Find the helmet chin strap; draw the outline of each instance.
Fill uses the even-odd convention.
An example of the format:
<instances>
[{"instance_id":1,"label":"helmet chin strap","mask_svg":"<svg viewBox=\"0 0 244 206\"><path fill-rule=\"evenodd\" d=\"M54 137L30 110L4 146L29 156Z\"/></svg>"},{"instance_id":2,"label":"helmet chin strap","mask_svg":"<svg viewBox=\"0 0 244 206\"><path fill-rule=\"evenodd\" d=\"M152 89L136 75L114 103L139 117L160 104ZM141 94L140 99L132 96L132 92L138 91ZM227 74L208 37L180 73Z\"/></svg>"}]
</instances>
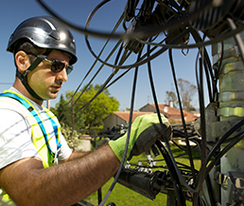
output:
<instances>
[{"instance_id":1,"label":"helmet chin strap","mask_svg":"<svg viewBox=\"0 0 244 206\"><path fill-rule=\"evenodd\" d=\"M24 73L20 73L17 68L17 76L21 81L22 83L30 94L36 99L41 100L45 100L43 99L38 95L35 92L29 85L27 81L27 74L32 71L38 66L40 62L44 60L50 53L52 51L51 49L47 49L46 52L38 56L34 61Z\"/></svg>"}]
</instances>

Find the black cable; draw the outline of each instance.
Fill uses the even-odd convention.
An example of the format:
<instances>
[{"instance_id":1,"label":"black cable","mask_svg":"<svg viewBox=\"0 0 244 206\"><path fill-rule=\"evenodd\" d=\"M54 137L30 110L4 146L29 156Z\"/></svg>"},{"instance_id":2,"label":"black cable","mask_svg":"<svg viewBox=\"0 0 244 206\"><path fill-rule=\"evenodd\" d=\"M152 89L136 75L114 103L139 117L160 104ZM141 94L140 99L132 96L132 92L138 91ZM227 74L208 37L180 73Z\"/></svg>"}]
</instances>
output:
<instances>
[{"instance_id":1,"label":"black cable","mask_svg":"<svg viewBox=\"0 0 244 206\"><path fill-rule=\"evenodd\" d=\"M172 143L176 146L183 151L188 151L188 149L183 147L178 144L172 139L171 138ZM196 147L192 148L190 149L192 150L196 149L194 148Z\"/></svg>"},{"instance_id":2,"label":"black cable","mask_svg":"<svg viewBox=\"0 0 244 206\"><path fill-rule=\"evenodd\" d=\"M145 60L145 64L147 61L147 64L150 60L146 61ZM169 46L171 45L168 45L165 47ZM202 44L197 44L200 45ZM134 63L133 65L135 65ZM108 1L107 0L107 2L108 2ZM243 29L243 28L242 27L242 29ZM235 31L236 33L236 30ZM196 44L195 43L195 45L196 45ZM96 58L96 60L97 60L97 59ZM202 91L201 90L201 92L202 92ZM222 139L221 138L221 140L222 140Z\"/></svg>"},{"instance_id":3,"label":"black cable","mask_svg":"<svg viewBox=\"0 0 244 206\"><path fill-rule=\"evenodd\" d=\"M91 54L98 60L102 63L106 65L107 66L117 69L125 69L135 67L137 67L147 62L146 60L146 62L142 61L142 63L139 63L141 64L135 62L134 64L126 65L127 66L123 65L125 66L120 65L120 66L110 64L104 61L97 56L93 50L89 41L88 37L89 36L85 34L85 40L88 48ZM89 17L87 19L85 28L87 29L85 30L88 30L90 22L92 18L99 8L100 9L104 4L104 2L106 3L109 1L104 1L102 2L97 6L94 9L89 15ZM120 21L122 21L122 16L124 15L121 15ZM138 60L137 62L139 62Z\"/></svg>"},{"instance_id":4,"label":"black cable","mask_svg":"<svg viewBox=\"0 0 244 206\"><path fill-rule=\"evenodd\" d=\"M118 69L125 69L133 67L136 67L144 64L150 61L155 58L161 54L165 51L167 50L167 48L163 48L146 58L147 55L143 55L139 62L138 61L132 64L126 65L121 65L119 66L108 63L99 58L95 53L92 48L87 35L85 35L85 40L88 48L90 52L94 57L95 58L103 64L104 64L107 66ZM188 31L187 29L182 32L182 33L177 36L171 41L168 43L173 43L175 42L187 33L188 33ZM89 16L86 23L86 29L88 29L90 21L93 16L95 12L95 9ZM150 51L150 53L151 53L157 46ZM165 41L164 39L163 41ZM147 59L144 59L145 58Z\"/></svg>"},{"instance_id":5,"label":"black cable","mask_svg":"<svg viewBox=\"0 0 244 206\"><path fill-rule=\"evenodd\" d=\"M211 162L206 169L206 176L209 173L214 166L220 159L223 155L224 155L233 147L240 141L243 139L244 135L243 131L242 133L234 137L233 138L232 142L231 142L218 153Z\"/></svg>"},{"instance_id":6,"label":"black cable","mask_svg":"<svg viewBox=\"0 0 244 206\"><path fill-rule=\"evenodd\" d=\"M80 94L77 98L75 102L74 101L74 105L76 104L82 95L87 89L92 82L99 73L103 67L105 65L101 65L100 67L89 82L83 89ZM75 115L80 111L83 109L84 109L91 104L91 103L103 90L101 90L99 94L99 92L89 101L84 105L82 106L84 107L79 108ZM115 72L111 74L102 86L104 90L110 86L107 86L108 82L114 77L116 73ZM106 59L107 61L111 56L111 55L116 49L119 45L120 44L120 40L113 49L113 50L108 56ZM65 116L66 119L63 118L62 121L66 121L72 117L72 115L71 115L68 117ZM95 61L94 63L88 72L90 72L93 67L94 65L95 67ZM73 96L76 94L75 92ZM77 88L76 93L78 90ZM80 83L79 87L81 85ZM69 104L71 102L70 100ZM117 79L118 81L118 78Z\"/></svg>"},{"instance_id":7,"label":"black cable","mask_svg":"<svg viewBox=\"0 0 244 206\"><path fill-rule=\"evenodd\" d=\"M239 52L240 52L240 56L243 62L244 62L244 47L242 39L239 33L238 33L233 36L238 46ZM236 26L234 22L231 18L228 18L226 19L228 23L230 28L231 28L232 31L236 29Z\"/></svg>"},{"instance_id":8,"label":"black cable","mask_svg":"<svg viewBox=\"0 0 244 206\"><path fill-rule=\"evenodd\" d=\"M191 20L193 20L198 16L200 12L203 12L208 9L212 7L212 5L213 1L209 1L201 7L196 10L189 15L188 13L183 15L182 15L181 19L176 19L173 21L168 22L167 24L161 25L153 25L149 27L145 28L138 32L130 33L113 34L109 33L96 31L82 27L76 25L66 20L59 15L50 8L47 4L42 1L44 0L37 0L38 3L50 14L71 28L86 35L88 35L103 38L127 39L137 38L142 39L149 36L153 36L158 33L171 29L175 28L181 25L185 22L187 23ZM94 10L96 9L97 10L111 0L103 0L102 2L98 4Z\"/></svg>"},{"instance_id":9,"label":"black cable","mask_svg":"<svg viewBox=\"0 0 244 206\"><path fill-rule=\"evenodd\" d=\"M96 95L88 102L84 105L77 111L76 111L75 115L76 114L80 111L88 106L102 91L102 89L99 91L98 91ZM183 32L170 42L172 42L177 41L180 37L186 35L184 34L188 32L186 30ZM106 81L102 86L102 88L105 88L106 84L111 80L114 75L114 72ZM151 56L157 55L155 57L159 55L167 49L162 49L160 51L156 52L157 53ZM150 52L151 52L157 48L155 47L151 49ZM145 56L147 55L145 55L141 58L140 59L147 57ZM72 118L72 115L69 115L71 116L67 119ZM135 65L137 64L133 64L133 66ZM118 67L119 68L121 68L121 66ZM78 100L75 101L75 102L76 103ZM165 40L166 39L162 40L165 41ZM79 98L81 96L80 94ZM103 64L102 66L104 66ZM117 65L116 67L117 69ZM66 118L65 120L67 120Z\"/></svg>"},{"instance_id":10,"label":"black cable","mask_svg":"<svg viewBox=\"0 0 244 206\"><path fill-rule=\"evenodd\" d=\"M155 144L156 144L158 148L164 157L167 165L169 169L170 173L171 174L174 187L176 194L177 198L178 196L178 202L177 200L178 206L185 206L185 198L183 194L180 182L177 173L174 168L175 168L174 165L173 160L172 162L170 156L167 151L164 147L162 143L158 140L157 140Z\"/></svg>"},{"instance_id":11,"label":"black cable","mask_svg":"<svg viewBox=\"0 0 244 206\"><path fill-rule=\"evenodd\" d=\"M186 142L187 148L188 153L193 176L195 177L195 173L194 172L195 168L194 166L192 154L190 146L188 137L187 132L186 126L184 118L183 110L181 102L181 100L177 83L177 80L175 72L173 60L172 53L172 49L170 49L169 52L169 56L171 68L172 73L175 86L175 87L177 94L180 110L181 115L182 123L184 130Z\"/></svg>"},{"instance_id":12,"label":"black cable","mask_svg":"<svg viewBox=\"0 0 244 206\"><path fill-rule=\"evenodd\" d=\"M94 97L84 105L76 111L76 114L83 109L90 105L90 104L102 91L102 90L101 88ZM74 104L78 101L81 96L85 91L86 89L93 80L98 73L104 65L104 63L97 72L96 75L94 75L92 79L83 90L77 99ZM106 86L106 88L109 87L105 85L112 79L112 77L116 74L112 73L114 74L110 75L106 81L102 86L103 90ZM67 118L66 116L66 119L62 119L62 121L66 121L71 118L72 118L72 115L71 115ZM106 61L109 58L110 58L111 52L109 56L109 57L107 57ZM152 51L156 48L154 48L150 51ZM117 47L119 42L118 42L116 47ZM120 66L119 67L120 69Z\"/></svg>"},{"instance_id":13,"label":"black cable","mask_svg":"<svg viewBox=\"0 0 244 206\"><path fill-rule=\"evenodd\" d=\"M103 92L106 86L115 75L117 73L116 71L112 73L103 84L99 90L94 96L94 98L93 96L91 100L90 100L84 105L76 111L76 114L80 111L88 106L91 102L95 100L95 99L99 94ZM115 59L115 64L117 64L117 61L120 59L118 58ZM118 55L119 56L121 52L119 52ZM78 118L80 118L79 116Z\"/></svg>"},{"instance_id":14,"label":"black cable","mask_svg":"<svg viewBox=\"0 0 244 206\"><path fill-rule=\"evenodd\" d=\"M238 22L239 25L240 26L235 29L226 33L218 35L218 37L213 38L210 40L204 42L200 42L192 44L189 44L175 45L171 43L172 44L163 44L150 42L141 40L141 39L136 38L137 41L143 44L151 45L153 46L169 48L174 49L183 49L198 48L215 44L220 42L231 37L232 37L237 34L244 30L244 25L242 22Z\"/></svg>"},{"instance_id":15,"label":"black cable","mask_svg":"<svg viewBox=\"0 0 244 206\"><path fill-rule=\"evenodd\" d=\"M177 162L176 160L177 165L183 166L180 168L185 168L183 169L187 170L188 173L192 172L191 171L191 167L187 165L180 162ZM195 170L195 173L198 173L198 170ZM175 158L176 158L176 157L175 156ZM182 169L181 170L182 172Z\"/></svg>"},{"instance_id":16,"label":"black cable","mask_svg":"<svg viewBox=\"0 0 244 206\"><path fill-rule=\"evenodd\" d=\"M213 83L214 81L210 81L209 73L207 68L208 68L205 62L204 63L204 68L206 79L207 86L208 90L209 98L209 102L214 102L214 94L212 90L214 89L211 87L211 82ZM212 85L213 87L213 84Z\"/></svg>"},{"instance_id":17,"label":"black cable","mask_svg":"<svg viewBox=\"0 0 244 206\"><path fill-rule=\"evenodd\" d=\"M215 190L214 192L213 188L209 174L207 174L206 180L206 184L208 189L209 199L211 203L211 205L218 205L216 204L217 202L215 196Z\"/></svg>"},{"instance_id":18,"label":"black cable","mask_svg":"<svg viewBox=\"0 0 244 206\"><path fill-rule=\"evenodd\" d=\"M182 191L180 182L176 170L177 166L175 162L171 151L170 148L167 136L164 129L160 113L158 106L157 98L156 97L156 93L154 87L151 69L151 65L149 61L148 63L148 70L149 78L151 86L153 97L156 109L156 110L161 127L164 139L169 151L170 155L168 155L168 153L165 149L164 147L159 140L156 141L156 145L158 146L161 151L161 152L165 158L166 162L171 173L174 185L174 188L176 192L176 194L178 198L178 204L183 205L185 205L185 199L183 194ZM150 50L150 46L148 46L148 51Z\"/></svg>"},{"instance_id":19,"label":"black cable","mask_svg":"<svg viewBox=\"0 0 244 206\"><path fill-rule=\"evenodd\" d=\"M244 120L241 120L228 131L225 133L223 137L218 140L218 141L211 150L208 155L206 160L207 160L206 164L208 164L208 163L215 153L219 148L221 145L228 137L242 126L244 125Z\"/></svg>"},{"instance_id":20,"label":"black cable","mask_svg":"<svg viewBox=\"0 0 244 206\"><path fill-rule=\"evenodd\" d=\"M93 51L88 39L88 37L89 36L85 35L86 43L89 50L94 57L102 63L110 67L122 69L134 67L142 65L142 64L146 63L154 58L155 58L159 55L165 51L165 49L163 49L153 55L152 55L148 58L144 60L141 59L141 61L136 61L139 63L136 63L128 65L121 65L119 66L110 64L100 59ZM88 29L89 24L91 20L91 19L95 13L101 6L97 6L90 14L86 24L86 29ZM184 36L186 32L187 34L187 29L183 32L184 34L182 35L178 35L180 36ZM173 41L169 44L174 43L174 41Z\"/></svg>"},{"instance_id":21,"label":"black cable","mask_svg":"<svg viewBox=\"0 0 244 206\"><path fill-rule=\"evenodd\" d=\"M216 85L214 83L215 77L213 73L213 69L212 68L210 59L207 51L205 47L200 47L199 50L198 55L201 54L200 51L203 50L203 55L201 55L204 60L204 64L205 72L207 80L207 84L209 93L209 98L210 102L213 102L214 100L214 93L215 93L217 89L216 90ZM199 34L196 30L190 29L190 31L193 37L196 42L203 42L204 38L202 39ZM210 82L213 82L212 83L212 86L210 86ZM211 80L211 81L210 81L209 77L210 74ZM212 87L212 91L211 89Z\"/></svg>"},{"instance_id":22,"label":"black cable","mask_svg":"<svg viewBox=\"0 0 244 206\"><path fill-rule=\"evenodd\" d=\"M41 0L37 0L38 3L49 13L53 16L58 19L71 28L75 30L84 34L93 36L101 38L106 38L127 39L131 39L135 38L140 42L144 44L149 44L149 42L143 41L140 39L153 35L162 31L164 31L180 26L184 22L188 22L198 16L199 12L203 12L207 9L212 6L210 2L199 9L193 12L191 15L187 14L182 17L180 21L180 19L166 23L168 24L156 26L151 26L142 30L139 32L118 34L114 34L95 31L81 27L78 26L70 22L69 22L56 13ZM191 45L179 45L165 44L167 45L154 44L150 42L151 45L154 45L169 48L193 48L205 46L214 44L224 40L240 32L244 29L244 25L241 23L239 23L239 27L237 29L233 30L232 31L222 35L219 35L218 37L207 42L203 42ZM106 0L100 4L104 4L111 0ZM138 66L140 65L135 65Z\"/></svg>"},{"instance_id":23,"label":"black cable","mask_svg":"<svg viewBox=\"0 0 244 206\"><path fill-rule=\"evenodd\" d=\"M97 97L97 96L103 92L105 88L109 81L113 78L114 74L111 74L105 82L99 89L95 95L85 104L77 110L76 111L75 115L79 114L77 113L84 109L92 103ZM64 120L66 120L66 121L74 115L72 115ZM76 117L75 120L76 121L78 120L76 119L81 117Z\"/></svg>"},{"instance_id":24,"label":"black cable","mask_svg":"<svg viewBox=\"0 0 244 206\"><path fill-rule=\"evenodd\" d=\"M71 99L72 99L78 91L83 83L90 73L96 64L98 60L99 59L95 59L94 63L93 64L90 68L88 72L86 74L81 82L74 93L74 94ZM82 94L84 93L86 89L91 83L95 78L101 70L104 65L105 64L102 64L96 73L87 85L86 88L83 89L83 92L81 92L81 93L74 103L74 106L80 98ZM112 55L115 51L121 42L121 40L119 40L110 53L107 57L105 61L109 61L108 60ZM101 56L105 48L110 40L111 39L107 39L107 40L103 47L100 51L99 55L97 56L99 57ZM113 29L112 33L114 33L118 27L119 25L119 23L117 23ZM67 105L71 103L71 100L67 103ZM122 16L119 18L122 19ZM119 22L122 20L117 21ZM67 109L64 110L67 111ZM64 112L65 111L61 112L64 113Z\"/></svg>"},{"instance_id":25,"label":"black cable","mask_svg":"<svg viewBox=\"0 0 244 206\"><path fill-rule=\"evenodd\" d=\"M106 87L104 88L106 89L110 87L111 86L120 79L131 70L131 68L124 71L124 72L113 81Z\"/></svg>"},{"instance_id":26,"label":"black cable","mask_svg":"<svg viewBox=\"0 0 244 206\"><path fill-rule=\"evenodd\" d=\"M175 146L176 146L183 151L187 151L188 150L184 148L178 144L172 139L171 140Z\"/></svg>"},{"instance_id":27,"label":"black cable","mask_svg":"<svg viewBox=\"0 0 244 206\"><path fill-rule=\"evenodd\" d=\"M205 62L204 61L204 66L207 84L208 93L209 97L209 101L212 102L214 101L214 95L211 88L211 84L208 71L207 68L207 66ZM196 59L196 69L197 71L197 66L199 62L199 58L202 48L199 48L199 49ZM214 81L213 79L212 83Z\"/></svg>"},{"instance_id":28,"label":"black cable","mask_svg":"<svg viewBox=\"0 0 244 206\"><path fill-rule=\"evenodd\" d=\"M61 18L54 12L45 4L40 0L37 0L47 11L57 18L65 23L69 26L74 29L75 26ZM120 69L125 68L134 67L139 66L156 57L165 51L163 49L162 51L154 55L154 57L152 54L150 59L139 62L131 65L121 66L119 67ZM96 57L95 53L92 50L90 46L88 46L89 49L93 56L104 64L108 66L118 68L116 65L112 65L107 63ZM107 0L102 2L92 11L93 15L97 10L109 1L110 0ZM207 4L209 5L205 5L205 7L203 7L197 12L196 11L192 14L191 15L193 19L193 16L198 14L198 12L199 12L211 6L211 3ZM87 25L84 33L87 36L89 34ZM115 36L114 34L111 34L107 36L110 38L111 38ZM177 25L178 25L179 21L178 20L173 23ZM146 29L144 32L144 29L141 33L141 34L145 34L146 33ZM128 36L124 39L130 39L130 35L129 37L127 33L126 35ZM90 15L89 19L89 21L91 16L92 18L92 15ZM185 18L189 18L187 15ZM169 28L171 27L170 25ZM171 44L174 42L170 43ZM164 30L166 30L165 28ZM135 38L134 36L133 38ZM166 45L165 47L167 47ZM89 42L88 43L89 45Z\"/></svg>"},{"instance_id":29,"label":"black cable","mask_svg":"<svg viewBox=\"0 0 244 206\"><path fill-rule=\"evenodd\" d=\"M75 103L74 101L74 105L75 105L82 95L86 90L88 87L99 73L104 66L104 64L103 63L93 76L92 78L82 91L80 95L77 97ZM96 58L94 62L92 65L89 70L86 74L81 82L78 86L73 95L71 98L72 99L76 94L85 80L91 72L95 66L98 60ZM106 61L110 58L117 48L120 45L121 41L118 41L116 45L115 45L113 49L107 57L105 61ZM106 43L105 43L98 56L100 57L102 54L102 53L109 41L108 39ZM60 116L68 109L66 106L65 109L60 115ZM71 99L66 105L68 106L71 102ZM65 119L62 118L61 121L67 121L67 119ZM71 115L68 119L70 119L72 117ZM67 118L66 115L65 118Z\"/></svg>"},{"instance_id":30,"label":"black cable","mask_svg":"<svg viewBox=\"0 0 244 206\"><path fill-rule=\"evenodd\" d=\"M202 58L200 58L199 61L199 65L200 75L199 74L200 82L196 74L197 85L199 97L199 105L201 114L200 118L201 122L201 135L202 139L201 144L201 166L200 171L198 175L198 179L196 187L196 191L200 191L203 181L204 183L204 179L206 160L207 145L206 138L206 127L205 116L204 103L204 99L203 94L204 96L203 87L203 75L202 62ZM201 55L204 56L204 54ZM196 73L197 75L197 70Z\"/></svg>"},{"instance_id":31,"label":"black cable","mask_svg":"<svg viewBox=\"0 0 244 206\"><path fill-rule=\"evenodd\" d=\"M131 132L132 116L133 118L134 103L135 95L136 85L138 73L138 67L136 67L135 72L133 84L131 100L130 116L129 119L129 125L127 133L127 137L125 147L124 153L122 158L120 166L115 176L114 180L109 189L107 193L100 204L99 205L99 206L103 206L111 193L115 185L116 184L120 174L123 168L124 163L126 158L126 156L128 149L129 141ZM140 58L141 52L139 52L138 57L139 60Z\"/></svg>"},{"instance_id":32,"label":"black cable","mask_svg":"<svg viewBox=\"0 0 244 206\"><path fill-rule=\"evenodd\" d=\"M218 67L216 73L217 71L216 78L216 82L215 80L216 83L215 84L217 85L217 80L218 80L220 75L223 68L222 65L224 54L224 44L222 40L221 43L221 54Z\"/></svg>"},{"instance_id":33,"label":"black cable","mask_svg":"<svg viewBox=\"0 0 244 206\"><path fill-rule=\"evenodd\" d=\"M181 3L179 6L178 2L170 0L170 1L166 1L156 0L159 4L163 5L166 9L173 13L174 15L179 17L180 15L184 15L184 14L186 11L186 9L183 9L183 3L185 2L181 1ZM169 6L165 3L169 3L169 2L172 4ZM173 10L173 8L177 10L178 11ZM189 7L189 4L188 5Z\"/></svg>"}]
</instances>

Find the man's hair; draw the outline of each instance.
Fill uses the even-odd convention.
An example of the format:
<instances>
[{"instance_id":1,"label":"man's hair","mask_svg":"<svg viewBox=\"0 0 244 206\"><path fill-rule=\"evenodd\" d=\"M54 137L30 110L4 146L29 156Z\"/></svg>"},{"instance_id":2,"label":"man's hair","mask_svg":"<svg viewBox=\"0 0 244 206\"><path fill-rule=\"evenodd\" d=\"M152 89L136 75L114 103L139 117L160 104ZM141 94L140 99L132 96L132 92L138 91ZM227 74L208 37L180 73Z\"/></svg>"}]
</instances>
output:
<instances>
[{"instance_id":1,"label":"man's hair","mask_svg":"<svg viewBox=\"0 0 244 206\"><path fill-rule=\"evenodd\" d=\"M43 53L44 53L45 49L38 47L31 42L27 39L22 39L18 41L15 45L13 53L15 57L15 54L19 51L24 51L28 56L30 60L30 63L34 63L33 62L36 57L37 56ZM16 70L17 68L16 62L15 61Z\"/></svg>"}]
</instances>

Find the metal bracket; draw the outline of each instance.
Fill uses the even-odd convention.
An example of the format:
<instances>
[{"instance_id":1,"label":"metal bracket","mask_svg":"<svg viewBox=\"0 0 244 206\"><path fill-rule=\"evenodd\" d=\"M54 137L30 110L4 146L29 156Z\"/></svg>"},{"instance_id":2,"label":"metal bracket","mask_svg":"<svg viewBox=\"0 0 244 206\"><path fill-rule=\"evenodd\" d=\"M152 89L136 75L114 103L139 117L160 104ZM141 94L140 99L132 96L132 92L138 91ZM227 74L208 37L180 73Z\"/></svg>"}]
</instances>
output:
<instances>
[{"instance_id":1,"label":"metal bracket","mask_svg":"<svg viewBox=\"0 0 244 206\"><path fill-rule=\"evenodd\" d=\"M228 201L239 203L244 203L244 174L243 172L229 171L228 174L224 174L217 171L215 174L215 180L223 189L228 190L226 189L230 190L230 196L232 200L230 200Z\"/></svg>"}]
</instances>

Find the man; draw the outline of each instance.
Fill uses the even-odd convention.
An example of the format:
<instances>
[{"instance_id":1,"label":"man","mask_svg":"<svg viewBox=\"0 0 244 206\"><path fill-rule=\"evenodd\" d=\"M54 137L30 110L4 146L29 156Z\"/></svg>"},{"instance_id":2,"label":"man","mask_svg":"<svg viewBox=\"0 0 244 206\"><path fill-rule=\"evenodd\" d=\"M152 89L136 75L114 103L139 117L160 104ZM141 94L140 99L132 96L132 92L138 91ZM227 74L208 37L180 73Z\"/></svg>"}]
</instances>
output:
<instances>
[{"instance_id":1,"label":"man","mask_svg":"<svg viewBox=\"0 0 244 206\"><path fill-rule=\"evenodd\" d=\"M16 78L12 88L0 94L0 184L2 201L8 202L10 198L18 205L71 205L83 199L93 193L114 175L118 169L125 149L127 135L112 141L95 151L85 155L81 152L72 152L60 131L60 126L56 117L48 110L42 106L43 100L55 99L63 84L68 79L68 75L73 69L73 64L77 61L75 43L73 36L67 28L55 19L50 17L33 17L21 23L10 37L7 50L13 53L16 67ZM149 149L156 139L162 136L160 132L151 136L142 135L145 131L158 123L157 115L150 115L139 119L133 125L130 139L126 156L129 159ZM167 119L163 117L162 118L169 137L170 129ZM52 163L57 165L51 167Z\"/></svg>"}]
</instances>

